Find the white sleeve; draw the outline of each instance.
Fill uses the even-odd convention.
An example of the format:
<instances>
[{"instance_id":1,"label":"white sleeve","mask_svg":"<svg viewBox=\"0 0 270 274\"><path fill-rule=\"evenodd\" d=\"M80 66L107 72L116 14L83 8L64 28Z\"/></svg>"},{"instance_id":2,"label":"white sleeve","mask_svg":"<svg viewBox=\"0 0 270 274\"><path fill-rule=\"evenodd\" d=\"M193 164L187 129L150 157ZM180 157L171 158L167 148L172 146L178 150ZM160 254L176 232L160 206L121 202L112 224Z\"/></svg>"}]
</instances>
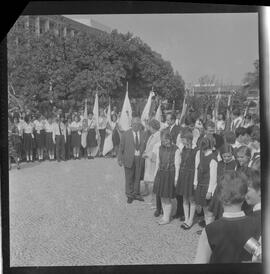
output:
<instances>
[{"instance_id":1,"label":"white sleeve","mask_svg":"<svg viewBox=\"0 0 270 274\"><path fill-rule=\"evenodd\" d=\"M209 192L213 194L214 191L216 187L217 183L217 162L215 160L211 160L210 165L210 177L208 191Z\"/></svg>"},{"instance_id":2,"label":"white sleeve","mask_svg":"<svg viewBox=\"0 0 270 274\"><path fill-rule=\"evenodd\" d=\"M175 178L176 182L178 179L180 166L181 158L180 151L178 148L175 153Z\"/></svg>"},{"instance_id":3,"label":"white sleeve","mask_svg":"<svg viewBox=\"0 0 270 274\"><path fill-rule=\"evenodd\" d=\"M198 150L196 154L195 161L195 166L194 181L193 183L196 187L198 184L198 168L200 161L200 150Z\"/></svg>"}]
</instances>

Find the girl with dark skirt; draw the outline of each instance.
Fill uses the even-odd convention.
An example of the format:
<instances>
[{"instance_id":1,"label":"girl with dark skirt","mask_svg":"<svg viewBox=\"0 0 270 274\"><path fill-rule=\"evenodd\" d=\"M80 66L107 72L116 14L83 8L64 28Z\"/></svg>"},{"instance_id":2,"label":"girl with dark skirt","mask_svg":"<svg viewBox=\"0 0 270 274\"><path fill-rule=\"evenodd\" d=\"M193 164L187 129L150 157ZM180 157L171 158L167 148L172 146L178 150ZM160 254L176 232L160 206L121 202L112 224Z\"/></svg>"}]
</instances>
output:
<instances>
[{"instance_id":1,"label":"girl with dark skirt","mask_svg":"<svg viewBox=\"0 0 270 274\"><path fill-rule=\"evenodd\" d=\"M13 143L15 150L17 154L18 159L19 163L22 159L22 135L23 131L22 126L17 117L15 117L14 120L13 137Z\"/></svg>"},{"instance_id":2,"label":"girl with dark skirt","mask_svg":"<svg viewBox=\"0 0 270 274\"><path fill-rule=\"evenodd\" d=\"M256 220L245 215L241 208L242 205L248 190L248 186L247 183L249 179L242 172L231 171L233 172L226 173L221 179L218 194L224 208L223 216L218 220L207 225L203 231L200 238L194 263L200 264L211 263L238 263L251 261L252 255L247 252L244 247L249 239L257 235L258 227Z\"/></svg>"},{"instance_id":3,"label":"girl with dark skirt","mask_svg":"<svg viewBox=\"0 0 270 274\"><path fill-rule=\"evenodd\" d=\"M87 151L88 159L94 159L94 156L91 155L92 148L96 147L98 146L97 139L98 134L97 129L97 125L95 120L93 116L93 112L90 112L88 116L88 126L87 143Z\"/></svg>"},{"instance_id":4,"label":"girl with dark skirt","mask_svg":"<svg viewBox=\"0 0 270 274\"><path fill-rule=\"evenodd\" d=\"M47 153L50 161L53 161L54 159L54 153L55 145L53 141L53 122L52 117L49 117L45 124L45 136L46 134L45 140Z\"/></svg>"},{"instance_id":5,"label":"girl with dark skirt","mask_svg":"<svg viewBox=\"0 0 270 274\"><path fill-rule=\"evenodd\" d=\"M9 145L8 149L9 155L9 171L11 168L11 159L13 158L17 165L17 169L20 169L19 160L19 158L16 150L14 144L14 138L18 133L18 131L16 127L12 122L10 118L9 117L8 124L8 139Z\"/></svg>"},{"instance_id":6,"label":"girl with dark skirt","mask_svg":"<svg viewBox=\"0 0 270 274\"><path fill-rule=\"evenodd\" d=\"M223 207L221 202L219 199L218 194L218 190L220 179L226 172L231 172L235 170L237 164L233 156L233 150L232 146L226 143L220 148L220 152L222 160L218 162L217 171L217 185L210 203L208 208L209 214L209 220L211 216L211 222L213 221L221 218L223 213Z\"/></svg>"},{"instance_id":7,"label":"girl with dark skirt","mask_svg":"<svg viewBox=\"0 0 270 274\"><path fill-rule=\"evenodd\" d=\"M35 137L37 152L38 156L38 160L41 161L43 160L43 154L45 146L45 121L43 116L41 115L40 114L37 120L35 120L35 130L36 132Z\"/></svg>"},{"instance_id":8,"label":"girl with dark skirt","mask_svg":"<svg viewBox=\"0 0 270 274\"><path fill-rule=\"evenodd\" d=\"M71 130L71 146L73 150L73 156L75 160L80 158L79 157L81 144L81 136L82 124L79 119L79 115L75 116L75 120L72 122L70 126Z\"/></svg>"},{"instance_id":9,"label":"girl with dark skirt","mask_svg":"<svg viewBox=\"0 0 270 274\"><path fill-rule=\"evenodd\" d=\"M180 152L177 146L173 144L171 136L165 129L161 134L161 145L157 152L157 156L155 176L154 186L153 191L157 196L161 198L162 205L163 211L163 217L157 222L161 225L169 224L170 218L172 207L171 199L175 198L175 187L178 180L180 161Z\"/></svg>"},{"instance_id":10,"label":"girl with dark skirt","mask_svg":"<svg viewBox=\"0 0 270 274\"><path fill-rule=\"evenodd\" d=\"M193 224L193 219L195 214L196 206L194 199L194 191L193 184L194 180L195 164L195 156L198 149L192 149L192 145L193 135L191 130L183 130L181 134L181 142L184 146L182 150L181 157L181 162L180 167L179 176L176 188L176 194L183 196L183 207L185 219L184 223L180 226L185 230L187 230L191 228Z\"/></svg>"},{"instance_id":11,"label":"girl with dark skirt","mask_svg":"<svg viewBox=\"0 0 270 274\"><path fill-rule=\"evenodd\" d=\"M33 161L33 155L34 139L34 135L33 133L34 129L34 125L31 123L30 118L31 117L27 116L25 118L25 123L23 129L23 136L24 144L23 144L26 155L26 158L27 162L32 161Z\"/></svg>"},{"instance_id":12,"label":"girl with dark skirt","mask_svg":"<svg viewBox=\"0 0 270 274\"><path fill-rule=\"evenodd\" d=\"M217 165L216 154L213 150L215 143L214 137L210 133L200 141L200 150L196 153L195 164L194 186L195 192L195 201L196 205L202 207L203 209L206 224L210 223L211 219L208 212L208 206L211 198L214 192L217 180ZM198 234L202 232L198 231Z\"/></svg>"}]
</instances>

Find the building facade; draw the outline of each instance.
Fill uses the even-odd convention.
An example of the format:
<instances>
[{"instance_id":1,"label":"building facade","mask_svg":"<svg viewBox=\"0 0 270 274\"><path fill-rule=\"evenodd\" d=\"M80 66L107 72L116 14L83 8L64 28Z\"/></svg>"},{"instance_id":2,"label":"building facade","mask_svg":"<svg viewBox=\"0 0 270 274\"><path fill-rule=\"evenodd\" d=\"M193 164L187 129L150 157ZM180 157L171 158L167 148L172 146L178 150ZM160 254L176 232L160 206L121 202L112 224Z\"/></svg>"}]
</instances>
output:
<instances>
[{"instance_id":1,"label":"building facade","mask_svg":"<svg viewBox=\"0 0 270 274\"><path fill-rule=\"evenodd\" d=\"M27 29L34 33L38 36L43 33L51 30L56 34L54 35L59 35L65 37L73 37L78 34L84 32L84 33L97 34L103 31L102 30L92 27L86 25L73 20L68 18L61 15L30 15L28 16L20 16L18 20L16 21L15 26L20 28Z\"/></svg>"}]
</instances>

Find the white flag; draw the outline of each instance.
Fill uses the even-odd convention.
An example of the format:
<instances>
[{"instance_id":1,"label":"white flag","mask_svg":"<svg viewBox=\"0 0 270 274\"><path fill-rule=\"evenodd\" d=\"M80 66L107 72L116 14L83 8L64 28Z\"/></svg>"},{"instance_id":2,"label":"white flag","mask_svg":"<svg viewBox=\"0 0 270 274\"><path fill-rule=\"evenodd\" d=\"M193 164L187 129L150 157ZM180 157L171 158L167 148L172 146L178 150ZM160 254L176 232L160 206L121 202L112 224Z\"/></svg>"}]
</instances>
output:
<instances>
[{"instance_id":1,"label":"white flag","mask_svg":"<svg viewBox=\"0 0 270 274\"><path fill-rule=\"evenodd\" d=\"M145 121L149 119L149 114L151 106L152 98L155 95L153 91L151 91L148 98L147 102L142 113L141 118L142 123L145 127Z\"/></svg>"},{"instance_id":2,"label":"white flag","mask_svg":"<svg viewBox=\"0 0 270 274\"><path fill-rule=\"evenodd\" d=\"M96 92L95 99L93 110L93 115L95 120L97 124L97 128L98 126L99 111L98 100L98 95Z\"/></svg>"},{"instance_id":3,"label":"white flag","mask_svg":"<svg viewBox=\"0 0 270 274\"><path fill-rule=\"evenodd\" d=\"M122 108L121 115L119 121L119 126L121 129L121 130L125 131L129 129L131 125L132 114L132 110L128 95L128 91L126 91L126 93L124 103Z\"/></svg>"},{"instance_id":4,"label":"white flag","mask_svg":"<svg viewBox=\"0 0 270 274\"><path fill-rule=\"evenodd\" d=\"M160 122L162 121L161 117L162 118L161 103L160 103L157 110L155 115L155 119L159 121Z\"/></svg>"},{"instance_id":5,"label":"white flag","mask_svg":"<svg viewBox=\"0 0 270 274\"><path fill-rule=\"evenodd\" d=\"M87 131L82 131L81 140L81 144L83 148L86 148L87 142ZM84 119L88 120L87 119L87 99L85 99L85 106L83 118Z\"/></svg>"}]
</instances>

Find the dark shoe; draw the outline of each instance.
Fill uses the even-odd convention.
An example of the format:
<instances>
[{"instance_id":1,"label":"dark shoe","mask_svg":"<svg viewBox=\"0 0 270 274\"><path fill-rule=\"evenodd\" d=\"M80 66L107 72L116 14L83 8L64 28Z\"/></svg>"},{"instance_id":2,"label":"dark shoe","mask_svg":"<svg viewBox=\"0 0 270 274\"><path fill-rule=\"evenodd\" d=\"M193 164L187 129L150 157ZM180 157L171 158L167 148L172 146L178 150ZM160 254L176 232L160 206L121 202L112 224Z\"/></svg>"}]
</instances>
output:
<instances>
[{"instance_id":1,"label":"dark shoe","mask_svg":"<svg viewBox=\"0 0 270 274\"><path fill-rule=\"evenodd\" d=\"M143 201L145 200L139 195L136 196L134 196L134 200Z\"/></svg>"},{"instance_id":2,"label":"dark shoe","mask_svg":"<svg viewBox=\"0 0 270 274\"><path fill-rule=\"evenodd\" d=\"M180 216L180 221L185 221L185 217L184 216Z\"/></svg>"},{"instance_id":3,"label":"dark shoe","mask_svg":"<svg viewBox=\"0 0 270 274\"><path fill-rule=\"evenodd\" d=\"M197 235L201 235L202 234L202 230L198 230L196 233Z\"/></svg>"},{"instance_id":4,"label":"dark shoe","mask_svg":"<svg viewBox=\"0 0 270 274\"><path fill-rule=\"evenodd\" d=\"M176 213L177 214L175 214L170 218L175 219L181 218L180 217L180 215Z\"/></svg>"},{"instance_id":5,"label":"dark shoe","mask_svg":"<svg viewBox=\"0 0 270 274\"><path fill-rule=\"evenodd\" d=\"M184 229L184 230L188 230L191 229L191 228L193 225L194 224L190 225L190 226L185 223L180 227Z\"/></svg>"},{"instance_id":6,"label":"dark shoe","mask_svg":"<svg viewBox=\"0 0 270 274\"><path fill-rule=\"evenodd\" d=\"M133 202L133 198L129 197L128 196L127 203L130 204Z\"/></svg>"},{"instance_id":7,"label":"dark shoe","mask_svg":"<svg viewBox=\"0 0 270 274\"><path fill-rule=\"evenodd\" d=\"M18 171L20 168L19 164L17 167Z\"/></svg>"},{"instance_id":8,"label":"dark shoe","mask_svg":"<svg viewBox=\"0 0 270 274\"><path fill-rule=\"evenodd\" d=\"M154 216L157 217L159 217L161 215L161 211L157 210L154 212Z\"/></svg>"},{"instance_id":9,"label":"dark shoe","mask_svg":"<svg viewBox=\"0 0 270 274\"><path fill-rule=\"evenodd\" d=\"M201 226L203 229L206 225L205 220L203 220L198 223L200 227Z\"/></svg>"}]
</instances>

